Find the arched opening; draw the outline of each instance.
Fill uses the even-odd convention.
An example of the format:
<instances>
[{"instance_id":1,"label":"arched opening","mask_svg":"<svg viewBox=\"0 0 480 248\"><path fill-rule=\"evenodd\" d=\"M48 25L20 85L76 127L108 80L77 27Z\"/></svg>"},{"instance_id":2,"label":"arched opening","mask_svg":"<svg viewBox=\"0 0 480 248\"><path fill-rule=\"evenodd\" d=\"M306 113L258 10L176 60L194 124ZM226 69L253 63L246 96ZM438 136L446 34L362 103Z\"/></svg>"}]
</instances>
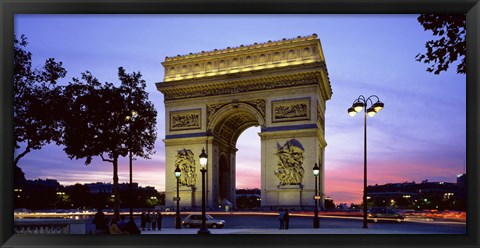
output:
<instances>
[{"instance_id":1,"label":"arched opening","mask_svg":"<svg viewBox=\"0 0 480 248\"><path fill-rule=\"evenodd\" d=\"M217 189L214 188L213 196L222 204L227 200L232 203L235 203L235 195L238 182L242 184L240 187L245 188L260 188L260 138L258 134L260 131L260 126L264 124L262 115L253 104L242 102L234 102L221 107L212 115L209 129L213 137L215 150L217 157L218 172L213 180L217 182Z\"/></svg>"},{"instance_id":2,"label":"arched opening","mask_svg":"<svg viewBox=\"0 0 480 248\"><path fill-rule=\"evenodd\" d=\"M236 166L235 177L236 187L235 204L238 209L245 210L252 210L261 206L261 187L262 189L261 180L261 140L258 134L261 130L260 127L251 127L242 132L237 141Z\"/></svg>"},{"instance_id":3,"label":"arched opening","mask_svg":"<svg viewBox=\"0 0 480 248\"><path fill-rule=\"evenodd\" d=\"M248 189L261 188L261 145L260 138L257 134L261 131L259 127L250 127L243 132L240 136L237 141L237 149L238 149L236 157L236 189Z\"/></svg>"}]
</instances>

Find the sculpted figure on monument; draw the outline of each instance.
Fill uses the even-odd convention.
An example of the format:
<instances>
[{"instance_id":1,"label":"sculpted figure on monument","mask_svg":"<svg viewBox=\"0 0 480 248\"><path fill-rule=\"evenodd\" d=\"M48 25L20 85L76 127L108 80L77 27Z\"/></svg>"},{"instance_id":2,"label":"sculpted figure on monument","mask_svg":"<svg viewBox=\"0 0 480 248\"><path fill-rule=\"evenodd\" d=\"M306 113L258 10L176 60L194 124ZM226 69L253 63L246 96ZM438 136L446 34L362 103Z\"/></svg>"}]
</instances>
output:
<instances>
[{"instance_id":1,"label":"sculpted figure on monument","mask_svg":"<svg viewBox=\"0 0 480 248\"><path fill-rule=\"evenodd\" d=\"M303 158L304 149L300 142L294 139L291 139L282 146L277 143L277 153L275 154L278 158L278 171L274 172L280 181L280 185L300 185L303 179L304 173L303 164L304 156Z\"/></svg>"},{"instance_id":2,"label":"sculpted figure on monument","mask_svg":"<svg viewBox=\"0 0 480 248\"><path fill-rule=\"evenodd\" d=\"M194 186L196 182L195 165L194 155L192 151L190 150L186 150L185 148L182 150L177 151L176 162L175 160L175 165L178 166L181 171L181 176L179 179L179 184L183 186Z\"/></svg>"}]
</instances>

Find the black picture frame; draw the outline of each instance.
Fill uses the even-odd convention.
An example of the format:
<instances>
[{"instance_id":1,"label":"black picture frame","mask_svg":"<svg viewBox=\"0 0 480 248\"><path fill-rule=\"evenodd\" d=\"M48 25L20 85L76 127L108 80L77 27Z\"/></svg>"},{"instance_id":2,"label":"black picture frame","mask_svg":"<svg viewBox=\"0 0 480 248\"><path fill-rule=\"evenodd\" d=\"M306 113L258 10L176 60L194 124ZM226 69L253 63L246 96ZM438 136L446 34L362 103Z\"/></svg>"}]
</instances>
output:
<instances>
[{"instance_id":1,"label":"black picture frame","mask_svg":"<svg viewBox=\"0 0 480 248\"><path fill-rule=\"evenodd\" d=\"M126 0L122 1L96 0L77 1L73 0L4 0L0 2L1 12L1 48L2 54L0 62L0 137L1 141L0 154L1 163L0 170L0 247L184 247L191 246L212 247L263 247L267 246L284 247L459 247L479 247L480 243L478 236L480 219L477 211L479 207L479 132L479 89L480 79L479 75L480 65L479 49L480 41L480 0L420 0L416 1L406 0L299 0L248 0L244 1L226 0L222 1L214 0L199 1L189 0ZM467 183L468 187L467 210L467 234L463 235L247 235L212 235L208 236L188 235L143 235L121 236L80 235L21 235L13 234L13 115L13 46L14 14L21 14L140 14L239 14L243 13L256 14L319 14L324 13L335 14L412 14L424 12L447 13L466 13L467 19L467 145Z\"/></svg>"}]
</instances>

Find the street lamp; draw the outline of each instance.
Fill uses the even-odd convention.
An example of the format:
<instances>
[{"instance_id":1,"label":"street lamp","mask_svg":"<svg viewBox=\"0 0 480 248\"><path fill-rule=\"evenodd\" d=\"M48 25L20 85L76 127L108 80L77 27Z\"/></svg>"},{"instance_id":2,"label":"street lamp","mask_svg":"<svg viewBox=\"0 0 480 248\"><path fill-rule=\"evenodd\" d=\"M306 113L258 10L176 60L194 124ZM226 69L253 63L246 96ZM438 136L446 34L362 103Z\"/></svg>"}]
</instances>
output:
<instances>
[{"instance_id":1,"label":"street lamp","mask_svg":"<svg viewBox=\"0 0 480 248\"><path fill-rule=\"evenodd\" d=\"M375 94L367 98L361 95L353 102L352 106L348 110L348 114L353 117L364 108L364 180L363 203L363 228L368 228L367 223L367 164L367 141L366 117L367 113L370 117L376 116L374 115L383 109L384 105ZM374 104L372 98L376 98L376 102ZM367 109L368 102L371 106Z\"/></svg>"},{"instance_id":2,"label":"street lamp","mask_svg":"<svg viewBox=\"0 0 480 248\"><path fill-rule=\"evenodd\" d=\"M208 159L208 157L206 153L205 152L204 148L202 148L202 151L199 157L201 167L202 179L202 223L201 227L198 231L197 233L200 234L210 234L210 232L206 226L206 222L205 205L205 174L207 170L206 167Z\"/></svg>"},{"instance_id":3,"label":"street lamp","mask_svg":"<svg viewBox=\"0 0 480 248\"><path fill-rule=\"evenodd\" d=\"M319 167L316 162L315 165L313 168L313 174L315 178L315 198L314 196L315 202L314 217L313 224L313 228L319 228L319 224L318 209L318 198L319 200L318 191L318 184L317 179L320 171Z\"/></svg>"},{"instance_id":4,"label":"street lamp","mask_svg":"<svg viewBox=\"0 0 480 248\"><path fill-rule=\"evenodd\" d=\"M177 195L176 200L177 204L176 209L176 218L175 216L176 229L181 229L181 221L180 217L179 200L180 202L179 193L179 179L181 175L181 171L178 166L177 166L174 172L175 172L175 174L177 185Z\"/></svg>"},{"instance_id":5,"label":"street lamp","mask_svg":"<svg viewBox=\"0 0 480 248\"><path fill-rule=\"evenodd\" d=\"M130 172L129 179L130 183L129 187L130 193L130 218L133 219L133 203L134 205L133 196L133 179L132 181L133 173L133 167L132 165L133 161L132 156L132 134L131 130L132 128L131 126L134 120L137 116L137 112L135 111L131 111L131 116L127 116L126 118L129 122L130 120L129 127L130 142L129 147L129 174Z\"/></svg>"}]
</instances>

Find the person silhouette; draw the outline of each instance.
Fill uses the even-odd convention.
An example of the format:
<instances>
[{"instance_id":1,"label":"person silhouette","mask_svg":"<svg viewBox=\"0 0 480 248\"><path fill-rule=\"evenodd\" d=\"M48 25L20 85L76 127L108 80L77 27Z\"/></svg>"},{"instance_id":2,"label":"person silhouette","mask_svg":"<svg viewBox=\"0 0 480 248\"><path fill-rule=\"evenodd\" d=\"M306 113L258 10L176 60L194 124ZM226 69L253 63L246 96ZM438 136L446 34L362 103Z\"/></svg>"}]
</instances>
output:
<instances>
[{"instance_id":1,"label":"person silhouette","mask_svg":"<svg viewBox=\"0 0 480 248\"><path fill-rule=\"evenodd\" d=\"M285 209L284 218L285 224L284 228L287 229L289 229L289 213L288 209Z\"/></svg>"},{"instance_id":2,"label":"person silhouette","mask_svg":"<svg viewBox=\"0 0 480 248\"><path fill-rule=\"evenodd\" d=\"M108 221L109 221L105 214L103 213L102 208L98 208L98 210L96 214L94 215L93 224L95 224L96 229L95 233L100 234L104 233L108 233L109 226L108 225Z\"/></svg>"},{"instance_id":3,"label":"person silhouette","mask_svg":"<svg viewBox=\"0 0 480 248\"><path fill-rule=\"evenodd\" d=\"M157 211L157 224L158 230L161 230L162 222L162 215L160 211Z\"/></svg>"},{"instance_id":4,"label":"person silhouette","mask_svg":"<svg viewBox=\"0 0 480 248\"><path fill-rule=\"evenodd\" d=\"M144 231L146 226L146 216L145 211L142 211L141 216L141 225L142 231Z\"/></svg>"},{"instance_id":5,"label":"person silhouette","mask_svg":"<svg viewBox=\"0 0 480 248\"><path fill-rule=\"evenodd\" d=\"M285 213L283 209L284 208L280 208L279 211L279 215L278 220L279 218L280 225L279 229L284 229L285 227Z\"/></svg>"}]
</instances>

